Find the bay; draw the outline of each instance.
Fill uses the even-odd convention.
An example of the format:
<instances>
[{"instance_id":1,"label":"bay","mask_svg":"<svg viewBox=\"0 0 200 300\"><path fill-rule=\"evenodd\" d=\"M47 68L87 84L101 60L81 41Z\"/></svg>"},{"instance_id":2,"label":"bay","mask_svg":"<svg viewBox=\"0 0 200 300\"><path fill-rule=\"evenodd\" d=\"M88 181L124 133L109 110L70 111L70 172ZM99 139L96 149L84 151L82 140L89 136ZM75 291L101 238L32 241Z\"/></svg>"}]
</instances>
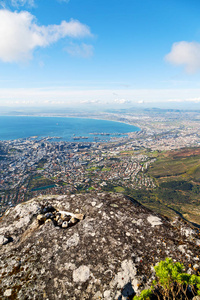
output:
<instances>
[{"instance_id":1,"label":"bay","mask_svg":"<svg viewBox=\"0 0 200 300\"><path fill-rule=\"evenodd\" d=\"M12 140L24 138L28 138L33 136L37 136L38 138L49 137L60 137L62 140L70 142L77 141L85 141L91 142L95 140L98 141L104 141L116 136L118 137L130 132L141 131L138 127L124 123L112 121L95 119L81 118L55 117L47 117L13 116L0 116L0 140Z\"/></svg>"}]
</instances>

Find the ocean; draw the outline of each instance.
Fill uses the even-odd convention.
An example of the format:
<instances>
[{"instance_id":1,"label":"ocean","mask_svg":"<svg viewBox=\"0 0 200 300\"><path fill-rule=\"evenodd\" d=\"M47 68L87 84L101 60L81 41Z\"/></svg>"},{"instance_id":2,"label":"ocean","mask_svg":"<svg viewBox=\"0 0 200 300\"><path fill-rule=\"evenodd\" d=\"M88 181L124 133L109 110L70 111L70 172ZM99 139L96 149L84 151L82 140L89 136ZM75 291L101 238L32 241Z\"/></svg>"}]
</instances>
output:
<instances>
[{"instance_id":1,"label":"ocean","mask_svg":"<svg viewBox=\"0 0 200 300\"><path fill-rule=\"evenodd\" d=\"M37 136L37 138L50 137L55 137L68 142L79 141L83 142L84 141L92 142L93 141L108 141L113 137L117 137L124 136L126 133L131 132L139 131L141 129L135 126L119 122L112 121L82 118L53 117L44 117L10 116L0 116L0 140L13 140L17 139L33 137Z\"/></svg>"}]
</instances>

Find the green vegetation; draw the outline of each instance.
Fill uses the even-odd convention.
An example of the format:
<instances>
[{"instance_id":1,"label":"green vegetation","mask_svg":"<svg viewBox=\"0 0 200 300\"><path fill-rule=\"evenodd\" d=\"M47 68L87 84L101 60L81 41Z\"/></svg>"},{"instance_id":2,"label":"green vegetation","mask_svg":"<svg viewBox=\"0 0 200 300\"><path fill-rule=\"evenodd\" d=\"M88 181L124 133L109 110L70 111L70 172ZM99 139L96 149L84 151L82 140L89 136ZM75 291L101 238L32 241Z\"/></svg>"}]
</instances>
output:
<instances>
[{"instance_id":1,"label":"green vegetation","mask_svg":"<svg viewBox=\"0 0 200 300\"><path fill-rule=\"evenodd\" d=\"M141 296L136 296L132 299L137 300L148 300L152 299L150 298L152 294L152 293L151 289L146 289L148 290L143 290L140 295Z\"/></svg>"},{"instance_id":2,"label":"green vegetation","mask_svg":"<svg viewBox=\"0 0 200 300\"><path fill-rule=\"evenodd\" d=\"M120 154L123 155L123 154L127 156L128 155L134 155L134 151L132 150L128 150L124 151L120 151Z\"/></svg>"},{"instance_id":3,"label":"green vegetation","mask_svg":"<svg viewBox=\"0 0 200 300\"><path fill-rule=\"evenodd\" d=\"M51 180L47 178L43 177L34 177L30 180L29 185L29 189L32 190L43 187L50 186L54 185L54 182Z\"/></svg>"},{"instance_id":4,"label":"green vegetation","mask_svg":"<svg viewBox=\"0 0 200 300\"><path fill-rule=\"evenodd\" d=\"M167 208L165 215L169 216L169 210L179 213L189 221L199 224L200 213L200 201L199 197L200 187L200 148L186 148L181 150L161 152L157 157L157 161L153 163L147 171L147 175L154 178L157 187L148 194L153 196L154 203L154 207L149 207L157 210L156 205L159 202L163 208ZM146 197L141 200L143 204L147 203L149 197ZM137 196L135 200L139 200Z\"/></svg>"},{"instance_id":5,"label":"green vegetation","mask_svg":"<svg viewBox=\"0 0 200 300\"><path fill-rule=\"evenodd\" d=\"M85 171L90 171L88 172L93 171L100 170L100 167L93 166L89 168Z\"/></svg>"},{"instance_id":6,"label":"green vegetation","mask_svg":"<svg viewBox=\"0 0 200 300\"><path fill-rule=\"evenodd\" d=\"M187 300L191 299L196 295L200 295L200 276L188 274L189 273L183 273L184 269L184 265L178 262L175 263L171 258L166 258L165 261L161 261L158 265L154 267L156 274L156 280L154 280L151 289L145 290L141 292L140 296L135 296L133 300L148 300L155 299L162 300L160 299L169 300L183 299ZM190 287L190 289L187 288Z\"/></svg>"},{"instance_id":7,"label":"green vegetation","mask_svg":"<svg viewBox=\"0 0 200 300\"><path fill-rule=\"evenodd\" d=\"M170 178L175 177L180 180L183 178L188 181L188 180L192 180L197 183L200 182L200 154L199 152L195 153L193 149L185 149L185 150L162 152L157 156L157 160L151 167L148 172L152 177L160 179L168 177Z\"/></svg>"},{"instance_id":8,"label":"green vegetation","mask_svg":"<svg viewBox=\"0 0 200 300\"><path fill-rule=\"evenodd\" d=\"M182 206L183 206L184 201L187 199L178 194L180 193L175 194L172 192L166 193L160 188L153 189L151 190L147 190L143 188L141 189L135 189L127 188L124 183L124 185L122 186L118 186L113 183L107 182L107 185L102 187L102 190L110 192L119 192L124 193L124 194L133 198L145 206L152 210L157 212L170 218L174 218L176 216L180 215ZM174 199L175 197L177 197L175 201ZM177 201L178 198L179 201Z\"/></svg>"},{"instance_id":9,"label":"green vegetation","mask_svg":"<svg viewBox=\"0 0 200 300\"><path fill-rule=\"evenodd\" d=\"M95 188L93 187L89 187L88 190L89 191L95 190Z\"/></svg>"},{"instance_id":10,"label":"green vegetation","mask_svg":"<svg viewBox=\"0 0 200 300\"><path fill-rule=\"evenodd\" d=\"M101 170L104 172L109 171L111 171L111 168L109 167L105 167Z\"/></svg>"},{"instance_id":11,"label":"green vegetation","mask_svg":"<svg viewBox=\"0 0 200 300\"><path fill-rule=\"evenodd\" d=\"M192 190L193 186L194 185L186 181L181 180L183 181L176 181L162 182L160 185L160 187L165 188L169 188L169 189L186 191L187 190Z\"/></svg>"},{"instance_id":12,"label":"green vegetation","mask_svg":"<svg viewBox=\"0 0 200 300\"><path fill-rule=\"evenodd\" d=\"M114 186L114 191L120 193L120 192L124 192L125 190L123 187L119 186L115 187Z\"/></svg>"},{"instance_id":13,"label":"green vegetation","mask_svg":"<svg viewBox=\"0 0 200 300\"><path fill-rule=\"evenodd\" d=\"M12 149L9 149L10 154L11 153L18 152L23 152L18 150L20 149L10 148Z\"/></svg>"},{"instance_id":14,"label":"green vegetation","mask_svg":"<svg viewBox=\"0 0 200 300\"><path fill-rule=\"evenodd\" d=\"M120 158L114 157L110 157L109 160L112 161L120 161Z\"/></svg>"},{"instance_id":15,"label":"green vegetation","mask_svg":"<svg viewBox=\"0 0 200 300\"><path fill-rule=\"evenodd\" d=\"M49 161L45 158L44 158L40 159L40 161L38 163L37 169L38 168L39 169L43 169L45 163L46 163Z\"/></svg>"},{"instance_id":16,"label":"green vegetation","mask_svg":"<svg viewBox=\"0 0 200 300\"><path fill-rule=\"evenodd\" d=\"M66 183L62 180L58 180L57 183L57 185L62 186L66 185L68 183Z\"/></svg>"},{"instance_id":17,"label":"green vegetation","mask_svg":"<svg viewBox=\"0 0 200 300\"><path fill-rule=\"evenodd\" d=\"M190 201L190 197L183 194L182 193L172 189L167 189L157 188L155 191L156 194L159 199L167 205L173 204L178 205L185 203L189 203Z\"/></svg>"}]
</instances>

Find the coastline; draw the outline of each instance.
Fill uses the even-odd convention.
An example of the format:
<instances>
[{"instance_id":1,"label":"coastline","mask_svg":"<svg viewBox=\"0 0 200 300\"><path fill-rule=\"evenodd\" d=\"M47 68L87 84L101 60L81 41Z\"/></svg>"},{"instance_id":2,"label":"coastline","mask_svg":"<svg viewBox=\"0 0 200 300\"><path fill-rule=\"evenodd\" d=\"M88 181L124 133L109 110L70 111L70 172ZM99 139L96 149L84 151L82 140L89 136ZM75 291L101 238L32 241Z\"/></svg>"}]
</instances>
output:
<instances>
[{"instance_id":1,"label":"coastline","mask_svg":"<svg viewBox=\"0 0 200 300\"><path fill-rule=\"evenodd\" d=\"M125 122L120 120L116 120L104 118L99 118L95 116L78 116L58 115L43 115L39 114L35 115L31 115L31 116L26 114L20 115L12 115L8 114L10 115L0 115L0 117L7 118L21 118L19 117L26 118L49 118L72 119L91 120L103 121L115 123L119 123L133 127L134 127L134 131L126 131L126 129L122 132L116 130L111 132L108 130L107 132L103 127L101 132L97 132L99 131L94 128L94 132L95 132L99 133L97 135L104 135L101 133L108 133L108 135L112 138L118 133L120 138L124 136L125 135L129 136L127 135L137 132L141 132L142 130L141 128L136 125L134 125L129 122ZM52 135L48 133L46 134L41 134L41 137L41 138L45 137L50 136L53 138L58 135L56 134ZM66 136L62 136L62 134L59 134L59 135L64 141L74 142L70 140ZM30 136L18 137L15 139L24 138L29 138L33 136L32 132L31 134L30 132ZM96 142L106 142L104 141L106 140L98 138L100 139ZM2 141L5 140L12 140L15 138L10 138L6 139L2 139ZM83 136L82 132L81 134L77 133L76 136ZM83 134L85 135L89 135L90 133L88 132ZM40 135L40 134L33 134L39 137ZM83 142L81 137L79 142ZM75 129L75 133L76 131L78 129ZM90 142L92 141L87 141Z\"/></svg>"},{"instance_id":2,"label":"coastline","mask_svg":"<svg viewBox=\"0 0 200 300\"><path fill-rule=\"evenodd\" d=\"M72 116L62 115L64 116L58 115L38 115L40 114L33 115L29 115L25 114L21 115L1 115L0 113L0 117L41 117L48 118L46 117L53 118L69 118L86 119L96 120L105 121L109 121L114 122L121 123L132 126L136 127L141 130L137 130L139 131L143 130L137 125L135 125L129 122L124 122L124 121L108 119L104 118L100 118L92 116L85 117L79 116Z\"/></svg>"}]
</instances>

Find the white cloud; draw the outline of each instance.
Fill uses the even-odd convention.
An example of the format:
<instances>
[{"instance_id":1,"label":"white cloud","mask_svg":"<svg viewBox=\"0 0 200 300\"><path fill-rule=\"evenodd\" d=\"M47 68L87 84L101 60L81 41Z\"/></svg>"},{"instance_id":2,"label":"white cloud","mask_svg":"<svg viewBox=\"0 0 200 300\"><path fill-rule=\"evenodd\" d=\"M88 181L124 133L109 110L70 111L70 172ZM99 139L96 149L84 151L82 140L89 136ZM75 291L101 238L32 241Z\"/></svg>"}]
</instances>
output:
<instances>
[{"instance_id":1,"label":"white cloud","mask_svg":"<svg viewBox=\"0 0 200 300\"><path fill-rule=\"evenodd\" d=\"M125 104L130 103L130 101L125 99L115 99L114 102L120 104Z\"/></svg>"},{"instance_id":2,"label":"white cloud","mask_svg":"<svg viewBox=\"0 0 200 300\"><path fill-rule=\"evenodd\" d=\"M70 55L78 57L82 57L87 58L92 56L93 54L93 46L88 44L83 43L80 45L74 43L70 43L70 45L65 49Z\"/></svg>"},{"instance_id":3,"label":"white cloud","mask_svg":"<svg viewBox=\"0 0 200 300\"><path fill-rule=\"evenodd\" d=\"M196 97L194 98L179 99L169 99L168 102L180 102L178 103L184 102L188 102L199 103L200 101L200 97Z\"/></svg>"},{"instance_id":4,"label":"white cloud","mask_svg":"<svg viewBox=\"0 0 200 300\"><path fill-rule=\"evenodd\" d=\"M81 38L89 36L92 36L89 27L81 23L77 20L73 20L73 19L68 22L62 21L60 25L37 26L36 19L33 15L26 11L17 12L13 12L3 9L5 10L0 10L0 41L2 41L0 44L0 60L7 62L13 62L24 61L28 60L32 58L32 54L35 48L40 47L45 47L57 41L62 38L68 37L73 38Z\"/></svg>"},{"instance_id":5,"label":"white cloud","mask_svg":"<svg viewBox=\"0 0 200 300\"><path fill-rule=\"evenodd\" d=\"M26 4L30 6L34 6L34 0L11 0L11 4L16 7L22 6L26 5Z\"/></svg>"},{"instance_id":6,"label":"white cloud","mask_svg":"<svg viewBox=\"0 0 200 300\"><path fill-rule=\"evenodd\" d=\"M57 0L58 2L65 3L69 3L70 0Z\"/></svg>"},{"instance_id":7,"label":"white cloud","mask_svg":"<svg viewBox=\"0 0 200 300\"><path fill-rule=\"evenodd\" d=\"M80 103L83 104L98 104L102 102L99 100L80 100Z\"/></svg>"},{"instance_id":8,"label":"white cloud","mask_svg":"<svg viewBox=\"0 0 200 300\"><path fill-rule=\"evenodd\" d=\"M30 7L33 7L35 4L35 0L4 0L0 1L0 6L2 6L4 8L11 6L18 8L21 6L25 6L26 5Z\"/></svg>"},{"instance_id":9,"label":"white cloud","mask_svg":"<svg viewBox=\"0 0 200 300\"><path fill-rule=\"evenodd\" d=\"M109 105L114 108L117 105L123 106L123 104L117 104L113 98L113 89L91 89L83 87L62 87L50 86L52 87L34 88L0 88L0 106L13 106L18 103L19 107L21 105L44 106L48 103L52 105L55 104L74 106L96 104L104 106ZM166 102L173 104L173 102L181 102L186 103L190 101L189 103L200 103L200 89L148 89L142 90L116 90L116 94L123 95L125 99L130 99L130 104L139 103L143 98L146 106L150 103L158 103L160 104Z\"/></svg>"},{"instance_id":10,"label":"white cloud","mask_svg":"<svg viewBox=\"0 0 200 300\"><path fill-rule=\"evenodd\" d=\"M200 97L194 97L196 98L191 98L187 99L187 101L196 102L200 102Z\"/></svg>"},{"instance_id":11,"label":"white cloud","mask_svg":"<svg viewBox=\"0 0 200 300\"><path fill-rule=\"evenodd\" d=\"M187 73L194 73L200 70L200 43L195 42L191 42L181 41L182 42L177 42L172 45L172 48L170 53L165 56L165 60L175 65L181 65L185 66L185 69Z\"/></svg>"}]
</instances>

